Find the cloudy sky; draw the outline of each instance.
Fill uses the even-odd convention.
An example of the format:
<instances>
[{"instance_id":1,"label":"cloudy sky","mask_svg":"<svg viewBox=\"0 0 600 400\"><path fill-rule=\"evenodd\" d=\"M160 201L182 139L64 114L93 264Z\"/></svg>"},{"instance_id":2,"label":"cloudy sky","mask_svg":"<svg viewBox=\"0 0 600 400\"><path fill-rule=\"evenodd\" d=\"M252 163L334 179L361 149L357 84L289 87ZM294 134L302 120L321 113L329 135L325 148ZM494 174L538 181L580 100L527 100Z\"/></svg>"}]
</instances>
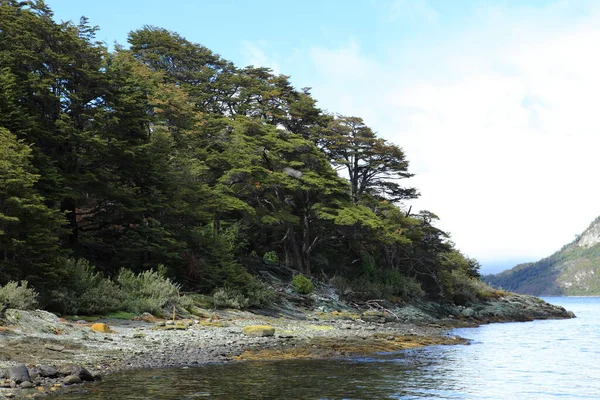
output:
<instances>
[{"instance_id":1,"label":"cloudy sky","mask_svg":"<svg viewBox=\"0 0 600 400\"><path fill-rule=\"evenodd\" d=\"M459 249L482 262L486 273L545 257L569 242L600 214L600 189L597 176L600 170L600 3L596 1L506 0L502 1L392 0L309 0L305 1L257 0L177 0L106 0L102 1L48 0L57 20L77 20L84 15L101 28L97 37L109 44L126 44L127 33L146 24L164 27L205 46L240 65L267 66L290 77L297 87L310 87L321 108L332 112L360 117L380 135L404 148L416 177L409 183L419 188L422 197L412 203L414 209L428 209L440 217L439 227L450 232Z\"/></svg>"}]
</instances>

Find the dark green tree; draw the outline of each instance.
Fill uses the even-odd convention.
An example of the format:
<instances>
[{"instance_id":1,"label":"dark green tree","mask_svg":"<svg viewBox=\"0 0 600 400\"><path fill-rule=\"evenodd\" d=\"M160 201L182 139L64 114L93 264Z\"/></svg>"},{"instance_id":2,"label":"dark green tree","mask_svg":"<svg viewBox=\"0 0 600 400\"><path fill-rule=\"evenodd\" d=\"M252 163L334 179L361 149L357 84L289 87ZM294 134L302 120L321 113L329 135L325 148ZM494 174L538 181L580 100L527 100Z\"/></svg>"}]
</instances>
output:
<instances>
[{"instance_id":1,"label":"dark green tree","mask_svg":"<svg viewBox=\"0 0 600 400\"><path fill-rule=\"evenodd\" d=\"M0 128L0 282L3 284L10 280L27 280L39 288L48 288L55 284L60 276L59 259L62 254L59 236L64 233L62 226L66 221L62 213L45 205L43 197L33 188L40 176L34 173L31 163L31 149L21 140L4 128Z\"/></svg>"}]
</instances>

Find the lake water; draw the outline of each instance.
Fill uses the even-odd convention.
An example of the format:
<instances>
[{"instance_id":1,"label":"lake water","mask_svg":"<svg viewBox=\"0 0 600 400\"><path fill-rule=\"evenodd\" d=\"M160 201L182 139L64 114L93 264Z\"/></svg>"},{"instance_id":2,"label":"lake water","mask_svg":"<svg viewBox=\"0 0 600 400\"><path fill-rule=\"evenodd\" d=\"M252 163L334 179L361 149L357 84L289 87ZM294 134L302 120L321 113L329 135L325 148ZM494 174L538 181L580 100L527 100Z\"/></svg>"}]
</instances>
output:
<instances>
[{"instance_id":1,"label":"lake water","mask_svg":"<svg viewBox=\"0 0 600 400\"><path fill-rule=\"evenodd\" d=\"M578 318L570 320L537 321L522 323L493 324L475 328L456 329L453 333L474 340L470 346L436 346L365 358L320 361L251 362L226 365L211 365L186 369L149 370L109 375L102 383L86 387L87 394L61 396L65 399L261 399L520 399L600 399L600 298L545 298L551 303L560 305L575 312Z\"/></svg>"}]
</instances>

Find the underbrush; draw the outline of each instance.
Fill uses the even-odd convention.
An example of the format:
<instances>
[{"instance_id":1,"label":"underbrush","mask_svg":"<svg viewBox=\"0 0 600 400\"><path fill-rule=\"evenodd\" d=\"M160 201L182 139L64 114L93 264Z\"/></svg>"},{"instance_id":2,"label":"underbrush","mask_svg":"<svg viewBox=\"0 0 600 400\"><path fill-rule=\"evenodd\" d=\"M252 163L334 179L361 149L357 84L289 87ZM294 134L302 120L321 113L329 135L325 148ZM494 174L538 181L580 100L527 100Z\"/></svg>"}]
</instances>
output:
<instances>
[{"instance_id":1,"label":"underbrush","mask_svg":"<svg viewBox=\"0 0 600 400\"><path fill-rule=\"evenodd\" d=\"M250 275L251 279L247 283L242 289L238 289L226 286L218 288L213 293L213 306L218 309L229 308L239 309L252 308L258 308L268 306L275 301L276 295L274 291L270 289L262 282Z\"/></svg>"},{"instance_id":2,"label":"underbrush","mask_svg":"<svg viewBox=\"0 0 600 400\"><path fill-rule=\"evenodd\" d=\"M330 283L334 286L343 297L348 300L363 301L378 299L384 299L392 301L405 300L413 300L422 298L425 294L419 282L414 278L403 275L397 271L383 271L369 278L356 278L351 280L340 276L333 277Z\"/></svg>"},{"instance_id":3,"label":"underbrush","mask_svg":"<svg viewBox=\"0 0 600 400\"><path fill-rule=\"evenodd\" d=\"M190 307L193 303L191 299L185 296L180 296L180 287L166 276L166 268L159 266L157 271L151 270L142 272L137 274L127 269L122 269L115 280L106 277L83 259L75 260L69 259L66 266L69 278L60 291L53 291L48 302L48 308L66 314L74 315L79 314L105 314L116 311L124 311L134 313L148 312L157 315L161 315L165 309L173 306Z\"/></svg>"},{"instance_id":4,"label":"underbrush","mask_svg":"<svg viewBox=\"0 0 600 400\"><path fill-rule=\"evenodd\" d=\"M474 302L490 300L499 298L506 294L504 291L495 289L487 285L479 279L469 276L461 270L457 270L446 273L443 277L444 283L445 285L446 297L452 300L456 305L467 305Z\"/></svg>"},{"instance_id":5,"label":"underbrush","mask_svg":"<svg viewBox=\"0 0 600 400\"><path fill-rule=\"evenodd\" d=\"M27 281L16 282L12 281L0 288L0 310L8 308L12 308L24 310L34 309L37 305L38 293L33 288L29 288Z\"/></svg>"}]
</instances>

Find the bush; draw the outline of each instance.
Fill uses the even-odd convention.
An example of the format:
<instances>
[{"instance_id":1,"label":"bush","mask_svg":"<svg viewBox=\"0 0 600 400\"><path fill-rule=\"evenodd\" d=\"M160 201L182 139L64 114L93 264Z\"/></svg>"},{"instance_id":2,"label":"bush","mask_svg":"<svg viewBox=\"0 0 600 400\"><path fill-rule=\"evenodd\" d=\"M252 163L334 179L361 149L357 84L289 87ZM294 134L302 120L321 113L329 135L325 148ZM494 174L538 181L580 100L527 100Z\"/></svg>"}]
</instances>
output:
<instances>
[{"instance_id":1,"label":"bush","mask_svg":"<svg viewBox=\"0 0 600 400\"><path fill-rule=\"evenodd\" d=\"M413 300L422 298L425 294L420 284L415 278L403 275L399 271L391 270L384 270L372 273L369 279L364 277L351 280L338 276L332 278L331 283L338 291L340 295L348 299L362 301L378 299L385 299L393 301L401 300Z\"/></svg>"},{"instance_id":2,"label":"bush","mask_svg":"<svg viewBox=\"0 0 600 400\"><path fill-rule=\"evenodd\" d=\"M16 282L12 281L7 283L4 287L0 287L0 309L9 308L24 310L34 309L37 305L37 301L38 293L32 288L28 288L28 282L24 281Z\"/></svg>"},{"instance_id":3,"label":"bush","mask_svg":"<svg viewBox=\"0 0 600 400\"><path fill-rule=\"evenodd\" d=\"M214 307L220 309L225 308L229 308L240 309L247 308L249 304L249 299L243 295L240 291L226 287L223 287L216 290L213 295L213 301Z\"/></svg>"},{"instance_id":4,"label":"bush","mask_svg":"<svg viewBox=\"0 0 600 400\"><path fill-rule=\"evenodd\" d=\"M52 292L49 308L65 314L104 314L115 311L126 311L134 313L148 312L159 315L163 313L164 308L176 305L186 308L192 305L193 301L185 296L179 296L180 287L165 276L166 270L162 265L157 271L151 270L136 274L129 270L123 268L114 282L99 272L84 259L77 260L69 259L66 268L70 277L63 290Z\"/></svg>"},{"instance_id":5,"label":"bush","mask_svg":"<svg viewBox=\"0 0 600 400\"><path fill-rule=\"evenodd\" d=\"M263 257L263 260L268 261L274 263L278 263L279 261L279 259L277 255L274 251L270 251L266 253L265 253Z\"/></svg>"},{"instance_id":6,"label":"bush","mask_svg":"<svg viewBox=\"0 0 600 400\"><path fill-rule=\"evenodd\" d=\"M493 289L480 280L470 276L462 270L455 270L450 273L443 274L446 297L451 299L456 305L467 305L479 300L488 300L502 296L505 292Z\"/></svg>"},{"instance_id":7,"label":"bush","mask_svg":"<svg viewBox=\"0 0 600 400\"><path fill-rule=\"evenodd\" d=\"M265 307L270 305L274 302L276 298L276 294L273 290L269 288L262 282L250 274L250 278L246 286L242 292L248 299L248 307L252 308L256 308Z\"/></svg>"},{"instance_id":8,"label":"bush","mask_svg":"<svg viewBox=\"0 0 600 400\"><path fill-rule=\"evenodd\" d=\"M314 285L310 279L305 276L301 274L296 274L293 278L291 283L295 291L300 294L308 294L312 293L314 289Z\"/></svg>"},{"instance_id":9,"label":"bush","mask_svg":"<svg viewBox=\"0 0 600 400\"><path fill-rule=\"evenodd\" d=\"M76 260L68 259L65 268L70 279L64 284L64 289L51 292L51 297L48 308L58 311L64 314L101 314L113 311L119 310L124 297L123 293L115 283L96 270L87 260L83 259Z\"/></svg>"},{"instance_id":10,"label":"bush","mask_svg":"<svg viewBox=\"0 0 600 400\"><path fill-rule=\"evenodd\" d=\"M148 312L154 314L161 315L165 307L176 306L174 305L190 306L193 302L179 295L180 286L172 282L166 275L166 268L160 265L157 271L151 270L146 271L136 274L127 269L122 269L117 278L117 282L125 296L123 300L122 309L136 313Z\"/></svg>"}]
</instances>

